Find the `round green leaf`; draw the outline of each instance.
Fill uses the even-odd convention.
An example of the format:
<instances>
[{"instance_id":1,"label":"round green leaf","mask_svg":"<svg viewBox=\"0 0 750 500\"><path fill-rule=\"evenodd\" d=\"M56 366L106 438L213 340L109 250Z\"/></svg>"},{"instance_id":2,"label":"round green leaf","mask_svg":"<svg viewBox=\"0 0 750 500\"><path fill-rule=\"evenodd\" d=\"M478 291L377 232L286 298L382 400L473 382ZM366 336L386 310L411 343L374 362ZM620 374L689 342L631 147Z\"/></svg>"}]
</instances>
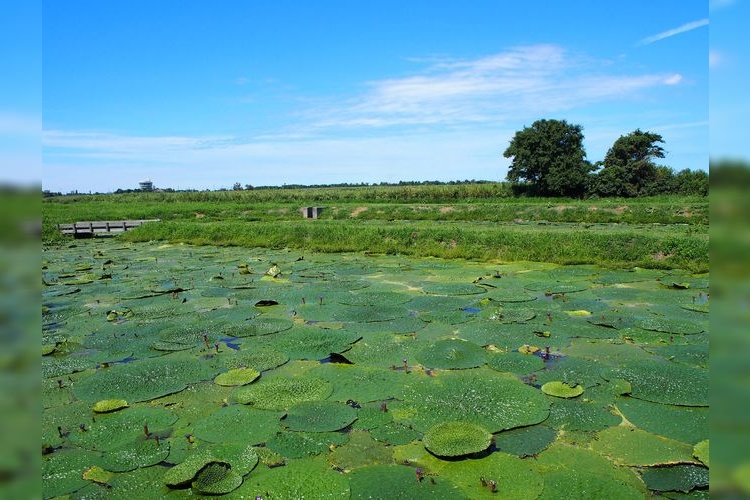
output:
<instances>
[{"instance_id":1,"label":"round green leaf","mask_svg":"<svg viewBox=\"0 0 750 500\"><path fill-rule=\"evenodd\" d=\"M439 423L428 430L423 437L423 443L428 450L436 455L455 457L483 451L488 448L492 440L492 433L477 425L465 422L453 421Z\"/></svg>"},{"instance_id":2,"label":"round green leaf","mask_svg":"<svg viewBox=\"0 0 750 500\"><path fill-rule=\"evenodd\" d=\"M263 378L260 382L236 389L233 394L236 401L252 406L257 409L284 410L299 402L306 401L313 401L326 399L332 392L333 388L330 382L314 377L287 377Z\"/></svg>"},{"instance_id":3,"label":"round green leaf","mask_svg":"<svg viewBox=\"0 0 750 500\"><path fill-rule=\"evenodd\" d=\"M122 399L108 399L96 402L91 409L96 413L107 413L112 412L128 407L129 405L127 401Z\"/></svg>"},{"instance_id":4,"label":"round green leaf","mask_svg":"<svg viewBox=\"0 0 750 500\"><path fill-rule=\"evenodd\" d=\"M429 368L462 369L478 367L484 364L486 355L485 350L473 343L459 339L446 339L438 341L422 350L417 356L417 360L424 366Z\"/></svg>"},{"instance_id":5,"label":"round green leaf","mask_svg":"<svg viewBox=\"0 0 750 500\"><path fill-rule=\"evenodd\" d=\"M290 408L286 416L283 420L283 425L290 429L295 431L318 432L336 431L348 426L356 420L357 416L356 411L346 404L330 401L305 401L297 404Z\"/></svg>"},{"instance_id":6,"label":"round green leaf","mask_svg":"<svg viewBox=\"0 0 750 500\"><path fill-rule=\"evenodd\" d=\"M217 385L226 386L240 386L252 383L260 376L259 372L252 368L236 368L220 374L215 377L214 381Z\"/></svg>"},{"instance_id":7,"label":"round green leaf","mask_svg":"<svg viewBox=\"0 0 750 500\"><path fill-rule=\"evenodd\" d=\"M579 385L575 385L571 386L564 382L558 381L551 381L542 385L541 390L546 394L561 398L573 398L579 396L584 392L584 388Z\"/></svg>"}]
</instances>

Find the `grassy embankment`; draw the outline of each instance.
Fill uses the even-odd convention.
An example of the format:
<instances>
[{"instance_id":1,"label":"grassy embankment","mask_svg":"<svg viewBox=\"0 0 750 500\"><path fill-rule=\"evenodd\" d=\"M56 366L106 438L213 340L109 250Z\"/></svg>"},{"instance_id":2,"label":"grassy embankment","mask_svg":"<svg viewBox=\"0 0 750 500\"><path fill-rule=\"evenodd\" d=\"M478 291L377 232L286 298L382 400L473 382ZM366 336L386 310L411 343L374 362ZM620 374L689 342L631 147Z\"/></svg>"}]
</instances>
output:
<instances>
[{"instance_id":1,"label":"grassy embankment","mask_svg":"<svg viewBox=\"0 0 750 500\"><path fill-rule=\"evenodd\" d=\"M328 252L358 251L494 261L532 260L565 264L586 263L620 267L682 268L697 272L708 270L708 199L676 197L586 200L512 198L501 184L471 185L282 189L243 191L179 193L142 193L115 195L71 196L45 199L42 205L44 242L52 244L64 241L54 227L58 223L86 220L161 219L162 223L148 224L119 237L129 241L159 240L188 243L298 249ZM325 207L319 220L303 220L298 209L308 204Z\"/></svg>"}]
</instances>

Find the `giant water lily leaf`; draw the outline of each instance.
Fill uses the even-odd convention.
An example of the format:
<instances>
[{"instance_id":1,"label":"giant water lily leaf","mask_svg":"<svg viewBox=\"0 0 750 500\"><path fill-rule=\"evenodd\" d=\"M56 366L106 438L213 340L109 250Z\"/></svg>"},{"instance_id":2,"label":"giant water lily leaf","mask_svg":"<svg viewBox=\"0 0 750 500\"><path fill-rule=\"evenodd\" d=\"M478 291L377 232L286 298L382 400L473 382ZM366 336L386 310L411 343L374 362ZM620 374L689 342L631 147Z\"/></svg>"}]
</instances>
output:
<instances>
[{"instance_id":1,"label":"giant water lily leaf","mask_svg":"<svg viewBox=\"0 0 750 500\"><path fill-rule=\"evenodd\" d=\"M408 426L395 422L390 422L370 430L370 434L375 440L392 445L403 445L415 441L420 437L420 433Z\"/></svg>"},{"instance_id":2,"label":"giant water lily leaf","mask_svg":"<svg viewBox=\"0 0 750 500\"><path fill-rule=\"evenodd\" d=\"M83 473L98 462L99 457L96 453L77 450L65 450L56 452L43 458L42 473L42 493L45 498L55 497L73 493L87 485L88 481L83 478Z\"/></svg>"},{"instance_id":3,"label":"giant water lily leaf","mask_svg":"<svg viewBox=\"0 0 750 500\"><path fill-rule=\"evenodd\" d=\"M643 329L674 334L687 335L691 335L698 334L704 331L704 327L699 324L675 318L653 317L636 322L636 326Z\"/></svg>"},{"instance_id":4,"label":"giant water lily leaf","mask_svg":"<svg viewBox=\"0 0 750 500\"><path fill-rule=\"evenodd\" d=\"M603 405L595 401L591 402L576 400L572 400L556 399L551 405L549 418L545 422L545 424L555 428L567 431L597 431L619 424L621 419Z\"/></svg>"},{"instance_id":5,"label":"giant water lily leaf","mask_svg":"<svg viewBox=\"0 0 750 500\"><path fill-rule=\"evenodd\" d=\"M378 307L398 305L408 302L413 297L404 293L393 293L392 289L388 287L375 290L371 288L365 291L360 291L354 292L337 297L337 301L342 304L352 306L369 306Z\"/></svg>"},{"instance_id":6,"label":"giant water lily leaf","mask_svg":"<svg viewBox=\"0 0 750 500\"><path fill-rule=\"evenodd\" d=\"M293 327L293 322L285 319L269 317L259 317L235 327L226 328L223 333L236 337L242 337L263 336L288 330Z\"/></svg>"},{"instance_id":7,"label":"giant water lily leaf","mask_svg":"<svg viewBox=\"0 0 750 500\"><path fill-rule=\"evenodd\" d=\"M359 334L344 330L328 330L307 326L295 328L271 339L273 348L286 353L291 359L310 359L319 360L327 357L332 353L340 353L349 349L353 343L360 339Z\"/></svg>"},{"instance_id":8,"label":"giant water lily leaf","mask_svg":"<svg viewBox=\"0 0 750 500\"><path fill-rule=\"evenodd\" d=\"M92 410L96 413L108 413L123 409L129 406L128 402L123 399L108 399L106 400L102 400L97 402L92 406Z\"/></svg>"},{"instance_id":9,"label":"giant water lily leaf","mask_svg":"<svg viewBox=\"0 0 750 500\"><path fill-rule=\"evenodd\" d=\"M357 416L356 411L348 405L332 401L308 401L298 403L289 409L286 416L282 421L284 426L294 431L319 432L336 431L345 428L356 420Z\"/></svg>"},{"instance_id":10,"label":"giant water lily leaf","mask_svg":"<svg viewBox=\"0 0 750 500\"><path fill-rule=\"evenodd\" d=\"M542 392L551 396L562 398L573 398L583 394L584 388L579 385L570 385L561 381L551 381L542 385L541 388Z\"/></svg>"},{"instance_id":11,"label":"giant water lily leaf","mask_svg":"<svg viewBox=\"0 0 750 500\"><path fill-rule=\"evenodd\" d=\"M389 369L334 363L327 363L313 369L311 374L329 381L334 387L330 399L343 402L351 399L363 404L367 402L385 400L393 398L400 394L401 387L407 382L402 372Z\"/></svg>"},{"instance_id":12,"label":"giant water lily leaf","mask_svg":"<svg viewBox=\"0 0 750 500\"><path fill-rule=\"evenodd\" d=\"M556 443L539 454L536 464L544 479L544 489L540 498L550 499L563 498L606 498L641 499L646 496L646 487L638 475L628 468L618 467L597 452L560 443Z\"/></svg>"},{"instance_id":13,"label":"giant water lily leaf","mask_svg":"<svg viewBox=\"0 0 750 500\"><path fill-rule=\"evenodd\" d=\"M453 296L468 295L481 294L487 291L483 288L470 283L427 283L422 288L424 292L430 295L440 295Z\"/></svg>"},{"instance_id":14,"label":"giant water lily leaf","mask_svg":"<svg viewBox=\"0 0 750 500\"><path fill-rule=\"evenodd\" d=\"M625 426L616 426L604 430L598 433L597 439L593 444L593 449L607 456L611 457L613 461L619 465L640 466L652 466L696 462L692 455L693 450L692 446L681 442L653 434L639 429Z\"/></svg>"},{"instance_id":15,"label":"giant water lily leaf","mask_svg":"<svg viewBox=\"0 0 750 500\"><path fill-rule=\"evenodd\" d=\"M251 498L259 497L264 498L296 499L307 498L349 498L350 491L349 480L347 476L334 471L323 457L312 457L291 461L283 467L266 468L261 467L252 474L235 493L238 497Z\"/></svg>"},{"instance_id":16,"label":"giant water lily leaf","mask_svg":"<svg viewBox=\"0 0 750 500\"><path fill-rule=\"evenodd\" d=\"M427 347L417 354L417 360L426 367L432 368L459 369L474 368L484 364L486 356L485 350L474 343L459 339L446 339L438 341Z\"/></svg>"},{"instance_id":17,"label":"giant water lily leaf","mask_svg":"<svg viewBox=\"0 0 750 500\"><path fill-rule=\"evenodd\" d=\"M708 467L709 465L709 441L710 440L706 439L701 441L694 446L693 452L693 456Z\"/></svg>"},{"instance_id":18,"label":"giant water lily leaf","mask_svg":"<svg viewBox=\"0 0 750 500\"><path fill-rule=\"evenodd\" d=\"M526 307L521 307L504 306L504 307L495 309L489 313L489 319L495 321L506 324L517 323L525 323L533 319L537 316L537 312L533 309Z\"/></svg>"},{"instance_id":19,"label":"giant water lily leaf","mask_svg":"<svg viewBox=\"0 0 750 500\"><path fill-rule=\"evenodd\" d=\"M194 426L194 433L197 438L213 443L226 443L231 442L238 443L256 444L264 442L269 438L279 429L278 420L281 415L277 412L249 408L243 405L231 405L219 409L207 417L197 421Z\"/></svg>"},{"instance_id":20,"label":"giant water lily leaf","mask_svg":"<svg viewBox=\"0 0 750 500\"><path fill-rule=\"evenodd\" d=\"M413 359L415 353L421 350L424 345L411 336L400 335L385 332L381 333L369 334L352 346L351 350L347 351L346 357L357 365L361 364L380 368L387 368L400 365L403 359Z\"/></svg>"},{"instance_id":21,"label":"giant water lily leaf","mask_svg":"<svg viewBox=\"0 0 750 500\"><path fill-rule=\"evenodd\" d=\"M225 349L217 359L217 366L228 369L245 368L250 368L260 372L272 369L280 366L286 363L289 359L288 355L280 351L268 348L254 348L238 350L230 349Z\"/></svg>"},{"instance_id":22,"label":"giant water lily leaf","mask_svg":"<svg viewBox=\"0 0 750 500\"><path fill-rule=\"evenodd\" d=\"M357 429L371 430L389 423L393 422L393 414L387 410L387 402L383 401L382 402L358 403L359 407L357 411L358 418L353 427ZM348 399L351 405L352 399Z\"/></svg>"},{"instance_id":23,"label":"giant water lily leaf","mask_svg":"<svg viewBox=\"0 0 750 500\"><path fill-rule=\"evenodd\" d=\"M708 406L708 374L707 370L691 367L677 363L656 359L651 360L637 360L623 366L604 371L603 376L608 379L619 378L629 381L632 387L632 396L650 401L669 404L692 406Z\"/></svg>"},{"instance_id":24,"label":"giant water lily leaf","mask_svg":"<svg viewBox=\"0 0 750 500\"><path fill-rule=\"evenodd\" d=\"M536 499L542 490L543 484L542 478L530 463L502 452L493 452L480 458L444 460L434 456L417 442L394 448L394 457L398 463L402 463L421 468L425 477L435 478L439 485L441 479L457 486L460 490L449 498L462 497L472 498L493 497L512 499ZM489 487L489 480L496 482L496 492L491 494ZM485 478L486 487L482 485L481 478ZM421 483L432 483L425 479Z\"/></svg>"},{"instance_id":25,"label":"giant water lily leaf","mask_svg":"<svg viewBox=\"0 0 750 500\"><path fill-rule=\"evenodd\" d=\"M425 446L429 451L438 456L456 457L484 451L489 447L492 440L492 434L485 429L472 423L456 421L445 421L437 424L428 429L422 438Z\"/></svg>"},{"instance_id":26,"label":"giant water lily leaf","mask_svg":"<svg viewBox=\"0 0 750 500\"><path fill-rule=\"evenodd\" d=\"M333 390L333 386L330 382L314 377L288 377L264 378L257 383L239 388L233 393L234 399L240 403L250 405L257 409L272 410L285 410L298 402L323 400L329 397Z\"/></svg>"},{"instance_id":27,"label":"giant water lily leaf","mask_svg":"<svg viewBox=\"0 0 750 500\"><path fill-rule=\"evenodd\" d=\"M696 488L700 488L708 486L709 482L709 470L705 467L687 464L664 467L653 467L645 468L642 472L643 479L650 490L663 492L666 491L677 491L686 493Z\"/></svg>"},{"instance_id":28,"label":"giant water lily leaf","mask_svg":"<svg viewBox=\"0 0 750 500\"><path fill-rule=\"evenodd\" d=\"M593 360L585 359L570 356L559 359L555 359L553 363L548 363L545 370L537 372L537 379L538 383L543 384L554 381L562 382L572 387L577 386L584 388L591 387L603 382L601 375L602 364Z\"/></svg>"},{"instance_id":29,"label":"giant water lily leaf","mask_svg":"<svg viewBox=\"0 0 750 500\"><path fill-rule=\"evenodd\" d=\"M139 468L129 472L116 474L109 483L109 487L104 495L109 498L137 498L147 500L157 500L165 497L168 491L162 480L166 468L158 465L149 467ZM99 488L99 494L101 494L101 488Z\"/></svg>"},{"instance_id":30,"label":"giant water lily leaf","mask_svg":"<svg viewBox=\"0 0 750 500\"><path fill-rule=\"evenodd\" d=\"M507 372L522 375L526 375L544 368L545 364L541 357L537 356L531 356L515 352L495 352L487 356L487 365L493 369L502 372Z\"/></svg>"},{"instance_id":31,"label":"giant water lily leaf","mask_svg":"<svg viewBox=\"0 0 750 500\"><path fill-rule=\"evenodd\" d=\"M157 440L143 435L131 441L122 444L103 453L101 463L104 468L113 472L125 472L133 470L140 467L146 467L154 465L166 460L170 451L170 445L166 439Z\"/></svg>"},{"instance_id":32,"label":"giant water lily leaf","mask_svg":"<svg viewBox=\"0 0 750 500\"><path fill-rule=\"evenodd\" d=\"M208 365L193 357L172 354L165 357L144 359L100 370L90 377L82 379L73 389L74 395L86 401L94 402L104 399L124 399L130 402L146 401L184 390L188 384L212 378L215 373Z\"/></svg>"},{"instance_id":33,"label":"giant water lily leaf","mask_svg":"<svg viewBox=\"0 0 750 500\"><path fill-rule=\"evenodd\" d=\"M303 432L285 431L276 433L267 440L266 445L267 448L287 458L301 458L320 454L328 451L334 446L339 446L344 444L347 440L347 435L339 432Z\"/></svg>"},{"instance_id":34,"label":"giant water lily leaf","mask_svg":"<svg viewBox=\"0 0 750 500\"><path fill-rule=\"evenodd\" d=\"M709 432L709 407L692 407L667 405L634 398L619 398L616 403L618 409L625 417L629 421L641 429L673 439L687 443L695 443L700 440L708 438Z\"/></svg>"},{"instance_id":35,"label":"giant water lily leaf","mask_svg":"<svg viewBox=\"0 0 750 500\"><path fill-rule=\"evenodd\" d=\"M467 498L454 484L442 478L435 478L434 483L428 480L416 481L415 469L408 467L393 465L375 465L355 470L349 475L351 487L351 498L357 499L373 498L374 494L381 498L408 499L445 498L458 499Z\"/></svg>"},{"instance_id":36,"label":"giant water lily leaf","mask_svg":"<svg viewBox=\"0 0 750 500\"><path fill-rule=\"evenodd\" d=\"M167 470L163 478L164 483L170 487L182 487L192 482L198 473L209 464L217 462L217 460L208 449L204 449L195 452L188 456L186 460Z\"/></svg>"},{"instance_id":37,"label":"giant water lily leaf","mask_svg":"<svg viewBox=\"0 0 750 500\"><path fill-rule=\"evenodd\" d=\"M82 422L85 430L77 426L71 430L70 441L83 448L94 450L111 450L142 437L146 437L146 427L151 432L159 432L168 431L169 427L177 420L177 416L170 411L163 408L145 407L132 407L113 413L97 415L94 421Z\"/></svg>"},{"instance_id":38,"label":"giant water lily leaf","mask_svg":"<svg viewBox=\"0 0 750 500\"><path fill-rule=\"evenodd\" d=\"M495 442L497 449L506 453L524 458L528 456L536 455L552 443L556 439L557 432L553 429L544 424L530 426L508 430L500 433L495 436Z\"/></svg>"},{"instance_id":39,"label":"giant water lily leaf","mask_svg":"<svg viewBox=\"0 0 750 500\"><path fill-rule=\"evenodd\" d=\"M536 389L524 384L514 376L502 374L487 369L452 372L447 372L435 378L419 378L403 389L401 409L409 415L408 419L418 430L425 431L437 423L448 420L462 420L480 425L492 432L539 423L549 415L549 403L544 395Z\"/></svg>"},{"instance_id":40,"label":"giant water lily leaf","mask_svg":"<svg viewBox=\"0 0 750 500\"><path fill-rule=\"evenodd\" d=\"M226 494L238 488L242 483L243 479L240 475L233 471L230 465L222 463L215 462L207 465L197 474L191 485L192 489L199 493L209 495L221 495Z\"/></svg>"},{"instance_id":41,"label":"giant water lily leaf","mask_svg":"<svg viewBox=\"0 0 750 500\"><path fill-rule=\"evenodd\" d=\"M335 466L345 471L349 471L372 465L384 464L389 465L393 462L392 458L392 454L389 448L373 439L367 431L359 430L353 430L349 435L349 439L345 444L334 449L328 456L329 461Z\"/></svg>"},{"instance_id":42,"label":"giant water lily leaf","mask_svg":"<svg viewBox=\"0 0 750 500\"><path fill-rule=\"evenodd\" d=\"M260 376L259 372L252 368L243 367L241 368L235 368L217 375L214 381L217 385L228 386L239 386L246 385L255 381Z\"/></svg>"}]
</instances>

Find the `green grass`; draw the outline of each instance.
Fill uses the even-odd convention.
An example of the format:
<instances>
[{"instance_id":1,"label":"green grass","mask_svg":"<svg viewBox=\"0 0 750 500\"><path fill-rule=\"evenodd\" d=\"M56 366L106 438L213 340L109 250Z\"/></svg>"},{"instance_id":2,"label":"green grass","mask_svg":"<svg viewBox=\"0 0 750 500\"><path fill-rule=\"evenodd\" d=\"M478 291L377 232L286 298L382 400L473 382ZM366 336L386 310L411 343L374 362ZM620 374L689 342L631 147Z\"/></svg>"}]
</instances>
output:
<instances>
[{"instance_id":1,"label":"green grass","mask_svg":"<svg viewBox=\"0 0 750 500\"><path fill-rule=\"evenodd\" d=\"M274 189L243 191L172 193L142 193L66 196L45 199L42 204L44 242L59 243L68 239L57 231L56 224L88 220L161 219L161 224L147 224L120 237L132 241L162 240L176 242L276 248L288 247L303 250L330 252L356 251L492 261L532 260L564 264L584 263L622 267L684 268L694 271L708 270L708 198L674 196L633 199L606 199L586 200L511 198L502 184L477 184L473 185ZM298 209L311 205L324 206L320 220L303 220Z\"/></svg>"}]
</instances>

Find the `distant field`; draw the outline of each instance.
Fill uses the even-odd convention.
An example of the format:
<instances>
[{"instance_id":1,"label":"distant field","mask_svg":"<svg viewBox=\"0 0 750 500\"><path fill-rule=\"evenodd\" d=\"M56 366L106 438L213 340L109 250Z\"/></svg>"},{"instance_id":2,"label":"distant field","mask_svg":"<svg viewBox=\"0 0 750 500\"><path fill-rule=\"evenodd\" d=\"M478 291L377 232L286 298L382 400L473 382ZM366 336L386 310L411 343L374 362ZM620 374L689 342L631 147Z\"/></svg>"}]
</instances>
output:
<instances>
[{"instance_id":1,"label":"distant field","mask_svg":"<svg viewBox=\"0 0 750 500\"><path fill-rule=\"evenodd\" d=\"M42 205L44 242L49 243L64 241L55 224L86 220L161 219L161 223L147 225L120 237L132 241L161 240L175 242L297 249L331 252L358 251L492 261L532 260L564 264L581 263L620 267L684 268L696 272L708 270L708 199L697 197L672 197L584 200L511 198L501 184L280 189L241 191L177 193L139 193L47 198ZM303 220L299 209L304 206L323 206L319 220Z\"/></svg>"}]
</instances>

